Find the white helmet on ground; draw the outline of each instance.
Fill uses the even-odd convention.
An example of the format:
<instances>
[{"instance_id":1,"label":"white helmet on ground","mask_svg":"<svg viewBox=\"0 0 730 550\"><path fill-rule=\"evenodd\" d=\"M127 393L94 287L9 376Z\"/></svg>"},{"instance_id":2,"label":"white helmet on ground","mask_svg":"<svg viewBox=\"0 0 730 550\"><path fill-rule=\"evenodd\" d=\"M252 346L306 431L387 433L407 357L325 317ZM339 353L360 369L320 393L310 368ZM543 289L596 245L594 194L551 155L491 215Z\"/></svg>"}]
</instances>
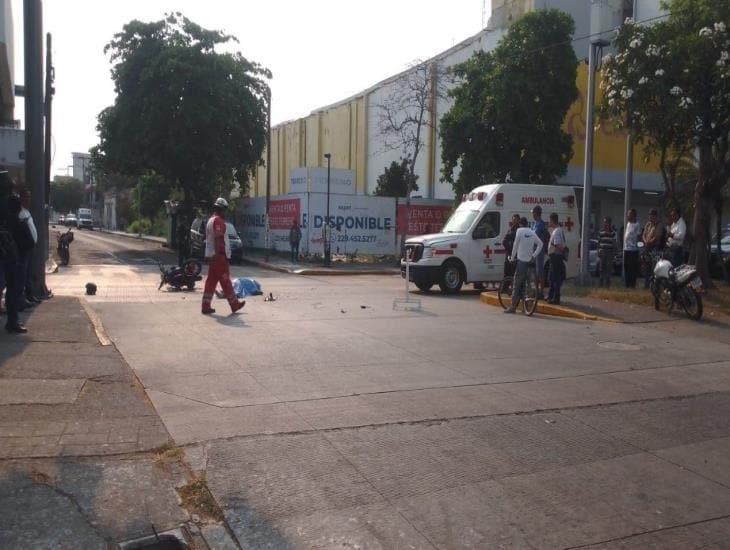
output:
<instances>
[{"instance_id":1,"label":"white helmet on ground","mask_svg":"<svg viewBox=\"0 0 730 550\"><path fill-rule=\"evenodd\" d=\"M225 198L220 197L215 201L214 206L217 207L227 209L229 205Z\"/></svg>"}]
</instances>

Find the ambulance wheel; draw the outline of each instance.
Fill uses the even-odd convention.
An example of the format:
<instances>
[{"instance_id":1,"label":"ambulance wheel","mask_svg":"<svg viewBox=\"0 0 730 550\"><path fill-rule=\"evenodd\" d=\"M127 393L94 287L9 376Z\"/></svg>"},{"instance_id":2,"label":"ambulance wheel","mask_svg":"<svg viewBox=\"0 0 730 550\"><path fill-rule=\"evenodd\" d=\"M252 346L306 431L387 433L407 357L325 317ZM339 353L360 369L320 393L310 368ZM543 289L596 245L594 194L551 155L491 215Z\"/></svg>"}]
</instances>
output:
<instances>
[{"instance_id":1,"label":"ambulance wheel","mask_svg":"<svg viewBox=\"0 0 730 550\"><path fill-rule=\"evenodd\" d=\"M447 294L455 294L460 291L464 283L464 273L463 266L457 261L447 261L442 267L441 279L439 282L439 286L441 291Z\"/></svg>"},{"instance_id":2,"label":"ambulance wheel","mask_svg":"<svg viewBox=\"0 0 730 550\"><path fill-rule=\"evenodd\" d=\"M417 282L415 283L420 292L428 292L432 289L433 283L423 282Z\"/></svg>"}]
</instances>

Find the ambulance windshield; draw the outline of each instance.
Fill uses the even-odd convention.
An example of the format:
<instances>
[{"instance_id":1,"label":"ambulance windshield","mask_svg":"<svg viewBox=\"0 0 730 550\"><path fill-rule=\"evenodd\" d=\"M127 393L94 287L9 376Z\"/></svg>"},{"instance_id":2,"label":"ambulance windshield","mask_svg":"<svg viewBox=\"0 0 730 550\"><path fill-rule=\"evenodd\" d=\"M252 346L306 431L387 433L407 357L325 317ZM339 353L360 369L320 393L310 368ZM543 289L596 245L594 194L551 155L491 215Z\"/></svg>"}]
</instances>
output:
<instances>
[{"instance_id":1,"label":"ambulance windshield","mask_svg":"<svg viewBox=\"0 0 730 550\"><path fill-rule=\"evenodd\" d=\"M470 227L475 219L479 214L480 210L456 210L446 223L442 231L445 233L465 233Z\"/></svg>"}]
</instances>

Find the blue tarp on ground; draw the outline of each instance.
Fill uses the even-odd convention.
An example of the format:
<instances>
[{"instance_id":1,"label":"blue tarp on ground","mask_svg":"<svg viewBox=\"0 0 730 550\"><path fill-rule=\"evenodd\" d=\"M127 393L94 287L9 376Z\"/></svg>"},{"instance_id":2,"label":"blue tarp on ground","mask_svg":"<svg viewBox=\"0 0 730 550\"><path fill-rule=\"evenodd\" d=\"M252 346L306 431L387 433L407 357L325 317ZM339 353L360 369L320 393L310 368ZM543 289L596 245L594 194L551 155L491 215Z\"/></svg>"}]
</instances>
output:
<instances>
[{"instance_id":1,"label":"blue tarp on ground","mask_svg":"<svg viewBox=\"0 0 730 550\"><path fill-rule=\"evenodd\" d=\"M236 278L232 280L234 291L238 298L254 295L260 295L263 293L259 282L251 278L247 278Z\"/></svg>"}]
</instances>

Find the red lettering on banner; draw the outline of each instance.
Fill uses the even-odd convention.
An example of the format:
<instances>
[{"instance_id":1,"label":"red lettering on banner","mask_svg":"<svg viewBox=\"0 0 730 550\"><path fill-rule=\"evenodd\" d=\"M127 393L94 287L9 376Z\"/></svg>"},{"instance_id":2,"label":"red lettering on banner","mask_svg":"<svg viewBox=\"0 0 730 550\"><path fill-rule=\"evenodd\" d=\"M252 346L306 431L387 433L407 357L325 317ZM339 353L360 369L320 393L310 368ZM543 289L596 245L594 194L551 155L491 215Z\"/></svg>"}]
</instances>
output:
<instances>
[{"instance_id":1,"label":"red lettering on banner","mask_svg":"<svg viewBox=\"0 0 730 550\"><path fill-rule=\"evenodd\" d=\"M399 205L397 212L397 233L400 234L404 226L408 223L407 234L411 236L427 234L439 233L442 229L452 209L452 206L430 205L410 205L410 215L407 221L406 209L406 205Z\"/></svg>"},{"instance_id":2,"label":"red lettering on banner","mask_svg":"<svg viewBox=\"0 0 730 550\"><path fill-rule=\"evenodd\" d=\"M300 221L300 198L293 199L271 200L269 208L270 229L275 230L290 229L294 220Z\"/></svg>"}]
</instances>

